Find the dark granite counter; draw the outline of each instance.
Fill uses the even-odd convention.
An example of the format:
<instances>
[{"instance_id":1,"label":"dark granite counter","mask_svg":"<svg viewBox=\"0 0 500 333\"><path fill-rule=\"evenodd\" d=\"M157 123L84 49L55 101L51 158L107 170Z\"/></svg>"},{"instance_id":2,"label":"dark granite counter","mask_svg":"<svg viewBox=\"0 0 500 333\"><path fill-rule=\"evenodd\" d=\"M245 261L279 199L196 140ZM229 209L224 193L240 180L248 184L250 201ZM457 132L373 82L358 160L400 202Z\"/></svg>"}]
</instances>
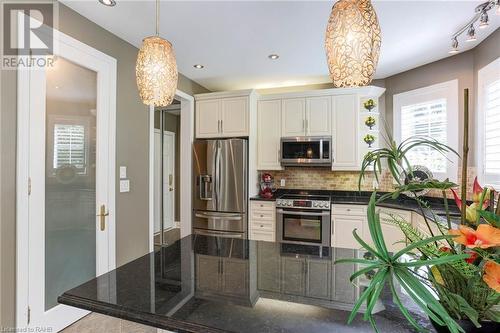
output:
<instances>
[{"instance_id":1,"label":"dark granite counter","mask_svg":"<svg viewBox=\"0 0 500 333\"><path fill-rule=\"evenodd\" d=\"M352 265L333 265L334 260L340 258L361 257L364 253L358 250L223 238L191 235L133 261L64 293L59 299L60 303L176 332L288 332L292 333L341 332L372 332L369 323L362 321L360 314L351 326L347 326L346 321L350 310L367 282L367 277L363 276L354 285L349 282L349 277L357 268ZM394 333L413 332L393 303L388 291L384 291L381 302L376 305L376 318L380 331ZM414 304L401 293L404 304L424 327L430 328L430 324Z\"/></svg>"}]
</instances>

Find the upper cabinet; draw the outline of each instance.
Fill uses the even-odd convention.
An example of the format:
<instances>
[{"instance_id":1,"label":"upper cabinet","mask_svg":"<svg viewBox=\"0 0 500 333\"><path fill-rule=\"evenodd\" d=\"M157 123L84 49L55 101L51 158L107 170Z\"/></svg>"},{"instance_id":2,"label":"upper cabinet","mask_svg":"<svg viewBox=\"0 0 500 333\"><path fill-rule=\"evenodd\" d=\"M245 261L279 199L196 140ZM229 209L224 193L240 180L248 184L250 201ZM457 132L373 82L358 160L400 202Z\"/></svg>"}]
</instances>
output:
<instances>
[{"instance_id":1,"label":"upper cabinet","mask_svg":"<svg viewBox=\"0 0 500 333\"><path fill-rule=\"evenodd\" d=\"M257 109L257 168L260 170L281 170L280 157L280 150L281 128L282 128L281 121L282 114L281 110L282 102L281 100L270 100L266 101L259 101Z\"/></svg>"},{"instance_id":2,"label":"upper cabinet","mask_svg":"<svg viewBox=\"0 0 500 333\"><path fill-rule=\"evenodd\" d=\"M318 97L298 98L282 99L282 137L299 136L331 136L331 96L320 96Z\"/></svg>"},{"instance_id":3,"label":"upper cabinet","mask_svg":"<svg viewBox=\"0 0 500 333\"><path fill-rule=\"evenodd\" d=\"M252 91L239 91L234 93L213 93L196 95L196 138L244 137L250 136L250 115L251 101L254 96Z\"/></svg>"},{"instance_id":4,"label":"upper cabinet","mask_svg":"<svg viewBox=\"0 0 500 333\"><path fill-rule=\"evenodd\" d=\"M340 95L332 97L332 126L333 154L332 170L359 170L358 137L358 95Z\"/></svg>"}]
</instances>

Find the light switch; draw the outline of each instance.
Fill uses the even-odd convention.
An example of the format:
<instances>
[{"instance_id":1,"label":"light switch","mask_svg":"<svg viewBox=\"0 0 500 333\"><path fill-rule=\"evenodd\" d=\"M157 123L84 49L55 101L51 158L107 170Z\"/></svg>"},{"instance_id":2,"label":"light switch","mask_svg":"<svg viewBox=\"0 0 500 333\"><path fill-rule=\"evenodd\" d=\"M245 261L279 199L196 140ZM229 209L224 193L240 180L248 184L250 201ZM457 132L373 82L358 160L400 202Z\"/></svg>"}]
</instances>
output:
<instances>
[{"instance_id":1,"label":"light switch","mask_svg":"<svg viewBox=\"0 0 500 333\"><path fill-rule=\"evenodd\" d=\"M286 185L286 180L285 179L281 179L280 181L280 185L281 187L285 187Z\"/></svg>"},{"instance_id":2,"label":"light switch","mask_svg":"<svg viewBox=\"0 0 500 333\"><path fill-rule=\"evenodd\" d=\"M119 170L120 178L121 179L126 179L127 177L127 167L125 166L120 166Z\"/></svg>"},{"instance_id":3,"label":"light switch","mask_svg":"<svg viewBox=\"0 0 500 333\"><path fill-rule=\"evenodd\" d=\"M130 190L130 180L126 179L127 180L120 180L120 192L129 192Z\"/></svg>"}]
</instances>

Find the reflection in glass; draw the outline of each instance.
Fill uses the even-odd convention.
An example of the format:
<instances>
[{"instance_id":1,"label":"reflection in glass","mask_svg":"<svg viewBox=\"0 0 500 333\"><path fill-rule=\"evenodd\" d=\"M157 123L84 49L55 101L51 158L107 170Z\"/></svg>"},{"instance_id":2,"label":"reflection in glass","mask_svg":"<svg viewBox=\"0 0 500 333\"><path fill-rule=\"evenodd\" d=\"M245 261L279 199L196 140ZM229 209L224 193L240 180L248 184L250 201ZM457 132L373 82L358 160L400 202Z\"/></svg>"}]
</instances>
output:
<instances>
[{"instance_id":1,"label":"reflection in glass","mask_svg":"<svg viewBox=\"0 0 500 333\"><path fill-rule=\"evenodd\" d=\"M96 110L97 76L95 72L77 65L62 58L58 58L53 68L47 70L46 91L46 146L45 207L45 309L48 310L57 305L57 297L67 290L95 277L96 273Z\"/></svg>"}]
</instances>

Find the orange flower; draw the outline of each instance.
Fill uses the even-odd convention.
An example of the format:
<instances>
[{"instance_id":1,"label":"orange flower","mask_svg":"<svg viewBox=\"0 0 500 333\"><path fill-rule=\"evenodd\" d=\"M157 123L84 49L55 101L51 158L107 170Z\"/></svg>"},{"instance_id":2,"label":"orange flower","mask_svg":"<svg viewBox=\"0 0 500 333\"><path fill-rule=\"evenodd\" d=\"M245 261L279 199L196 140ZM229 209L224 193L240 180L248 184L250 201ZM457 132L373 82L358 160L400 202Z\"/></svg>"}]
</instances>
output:
<instances>
[{"instance_id":1,"label":"orange flower","mask_svg":"<svg viewBox=\"0 0 500 333\"><path fill-rule=\"evenodd\" d=\"M458 243L466 246L469 248L473 248L477 247L482 248L487 248L491 247L500 246L500 229L494 227L486 224L482 224L478 226L477 230L464 226L459 226L459 230L449 230L449 235L455 235L459 236L452 239Z\"/></svg>"},{"instance_id":2,"label":"orange flower","mask_svg":"<svg viewBox=\"0 0 500 333\"><path fill-rule=\"evenodd\" d=\"M500 265L493 261L487 261L484 267L484 270L483 279L487 285L498 293L500 293Z\"/></svg>"}]
</instances>

